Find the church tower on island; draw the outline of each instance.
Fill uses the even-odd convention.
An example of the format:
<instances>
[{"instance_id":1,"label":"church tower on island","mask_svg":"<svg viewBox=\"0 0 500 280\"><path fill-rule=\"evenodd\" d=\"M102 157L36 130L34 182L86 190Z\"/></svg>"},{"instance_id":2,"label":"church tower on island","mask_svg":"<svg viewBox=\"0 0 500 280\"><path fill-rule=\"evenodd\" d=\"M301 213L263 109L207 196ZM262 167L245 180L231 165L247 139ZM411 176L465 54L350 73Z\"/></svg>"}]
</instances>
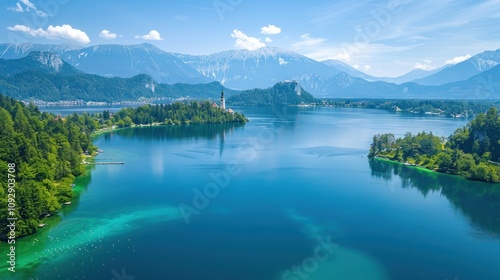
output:
<instances>
[{"instance_id":1,"label":"church tower on island","mask_svg":"<svg viewBox=\"0 0 500 280\"><path fill-rule=\"evenodd\" d=\"M224 93L224 89L222 86L221 96L221 100L220 98L221 103L220 108L224 110L225 110L225 102Z\"/></svg>"}]
</instances>

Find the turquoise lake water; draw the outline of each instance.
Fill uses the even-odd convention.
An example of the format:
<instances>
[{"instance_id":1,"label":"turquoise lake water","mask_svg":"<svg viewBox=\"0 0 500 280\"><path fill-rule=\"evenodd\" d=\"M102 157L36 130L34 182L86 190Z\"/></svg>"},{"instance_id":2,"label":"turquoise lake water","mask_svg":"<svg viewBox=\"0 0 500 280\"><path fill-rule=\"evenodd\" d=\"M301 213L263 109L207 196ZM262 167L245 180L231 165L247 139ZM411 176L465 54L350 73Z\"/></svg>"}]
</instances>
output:
<instances>
[{"instance_id":1,"label":"turquoise lake water","mask_svg":"<svg viewBox=\"0 0 500 280\"><path fill-rule=\"evenodd\" d=\"M473 279L500 279L500 186L475 182L382 161L369 161L366 156L373 134L390 132L402 137L405 132L431 131L436 135L446 136L465 124L467 120L384 112L380 110L320 108L272 108L238 107L251 121L245 125L216 125L177 127L148 127L121 130L98 136L94 142L105 152L97 157L96 161L124 161L125 165L102 165L89 168L87 175L79 178L75 189L77 199L49 221L52 225L36 235L19 240L17 247L17 273L6 272L7 265L2 261L0 279L173 279L261 280L426 279L454 280ZM1 254L7 254L3 245Z\"/></svg>"}]
</instances>

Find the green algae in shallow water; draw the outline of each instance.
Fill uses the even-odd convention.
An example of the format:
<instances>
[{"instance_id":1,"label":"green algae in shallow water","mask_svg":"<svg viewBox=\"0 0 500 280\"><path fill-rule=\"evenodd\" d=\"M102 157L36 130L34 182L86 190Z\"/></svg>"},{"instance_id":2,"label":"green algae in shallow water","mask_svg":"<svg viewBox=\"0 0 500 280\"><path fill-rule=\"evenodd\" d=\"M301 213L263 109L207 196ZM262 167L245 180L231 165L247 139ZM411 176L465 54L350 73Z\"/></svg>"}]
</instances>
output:
<instances>
[{"instance_id":1,"label":"green algae in shallow water","mask_svg":"<svg viewBox=\"0 0 500 280\"><path fill-rule=\"evenodd\" d=\"M41 233L35 236L29 236L16 242L16 253L17 257L16 264L16 277L23 273L23 269L32 268L47 262L57 261L58 259L71 257L80 251L89 249L93 244L106 237L110 237L114 235L119 235L132 230L139 226L144 227L148 224L165 222L182 218L179 213L177 207L159 207L142 210L133 210L135 209L121 210L124 214L108 215L104 217L94 218L74 218L69 221L63 221L56 227ZM0 267L0 279L6 279L2 277L14 275L5 273L8 266L3 263ZM3 247L0 253L2 255L8 254Z\"/></svg>"}]
</instances>

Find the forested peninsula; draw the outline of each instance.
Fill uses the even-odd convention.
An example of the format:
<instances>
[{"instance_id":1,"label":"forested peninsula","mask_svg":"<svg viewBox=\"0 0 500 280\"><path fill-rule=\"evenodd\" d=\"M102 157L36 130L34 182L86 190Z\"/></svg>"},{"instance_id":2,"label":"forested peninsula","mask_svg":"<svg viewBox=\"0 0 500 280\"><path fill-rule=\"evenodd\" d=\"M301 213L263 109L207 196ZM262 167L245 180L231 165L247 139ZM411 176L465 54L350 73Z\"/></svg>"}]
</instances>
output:
<instances>
[{"instance_id":1,"label":"forested peninsula","mask_svg":"<svg viewBox=\"0 0 500 280\"><path fill-rule=\"evenodd\" d=\"M369 158L380 157L410 165L420 166L435 171L463 176L468 179L494 183L500 182L500 120L498 110L492 106L486 113L480 113L464 127L458 129L449 137L438 137L431 133L422 132L415 135L407 132L404 137L395 139L394 134L383 134L375 135L369 151Z\"/></svg>"},{"instance_id":2,"label":"forested peninsula","mask_svg":"<svg viewBox=\"0 0 500 280\"><path fill-rule=\"evenodd\" d=\"M72 184L75 178L84 172L85 159L96 153L97 147L91 143L91 136L93 132L138 125L162 124L167 125L186 125L226 123L244 123L248 120L240 113L220 108L214 103L193 101L189 103L177 103L162 105L145 105L135 108L125 108L114 114L107 111L96 114L71 115L63 117L41 111L31 103L27 105L12 98L0 95L0 240L7 240L9 218L15 219L16 238L34 233L40 226L44 218L56 212L71 201L73 195Z\"/></svg>"}]
</instances>

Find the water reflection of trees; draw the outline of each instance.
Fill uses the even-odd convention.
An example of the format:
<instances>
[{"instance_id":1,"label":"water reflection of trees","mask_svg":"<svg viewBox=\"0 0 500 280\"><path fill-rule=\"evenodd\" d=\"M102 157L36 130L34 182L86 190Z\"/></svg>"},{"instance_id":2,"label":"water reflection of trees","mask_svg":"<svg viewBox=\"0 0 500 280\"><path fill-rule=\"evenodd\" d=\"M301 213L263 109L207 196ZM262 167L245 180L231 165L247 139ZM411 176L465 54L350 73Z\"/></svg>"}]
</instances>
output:
<instances>
[{"instance_id":1,"label":"water reflection of trees","mask_svg":"<svg viewBox=\"0 0 500 280\"><path fill-rule=\"evenodd\" d=\"M150 126L146 127L123 129L108 133L103 135L105 141L109 141L115 134L126 138L137 138L142 140L155 141L172 140L176 139L189 140L207 139L212 140L225 135L243 127L243 124L231 123L224 124L207 124L197 125L175 126L166 126L152 127Z\"/></svg>"},{"instance_id":2,"label":"water reflection of trees","mask_svg":"<svg viewBox=\"0 0 500 280\"><path fill-rule=\"evenodd\" d=\"M459 210L470 219L473 224L490 233L500 236L500 184L490 184L479 182L470 181L456 176L441 174L420 170L414 167L405 166L398 163L378 159L374 159L369 161L372 176L388 181L393 180L397 175L401 180L401 188L417 188L420 193L425 196L431 191L438 191L444 196Z\"/></svg>"},{"instance_id":3,"label":"water reflection of trees","mask_svg":"<svg viewBox=\"0 0 500 280\"><path fill-rule=\"evenodd\" d=\"M87 188L92 180L92 174L93 170L97 167L94 165L85 165L85 169L84 173L76 178L74 183L76 186L73 190L73 197L72 201L71 206L67 207L63 207L60 211L62 215L67 215L71 213L77 209L80 202L80 199L81 195L87 191Z\"/></svg>"}]
</instances>

